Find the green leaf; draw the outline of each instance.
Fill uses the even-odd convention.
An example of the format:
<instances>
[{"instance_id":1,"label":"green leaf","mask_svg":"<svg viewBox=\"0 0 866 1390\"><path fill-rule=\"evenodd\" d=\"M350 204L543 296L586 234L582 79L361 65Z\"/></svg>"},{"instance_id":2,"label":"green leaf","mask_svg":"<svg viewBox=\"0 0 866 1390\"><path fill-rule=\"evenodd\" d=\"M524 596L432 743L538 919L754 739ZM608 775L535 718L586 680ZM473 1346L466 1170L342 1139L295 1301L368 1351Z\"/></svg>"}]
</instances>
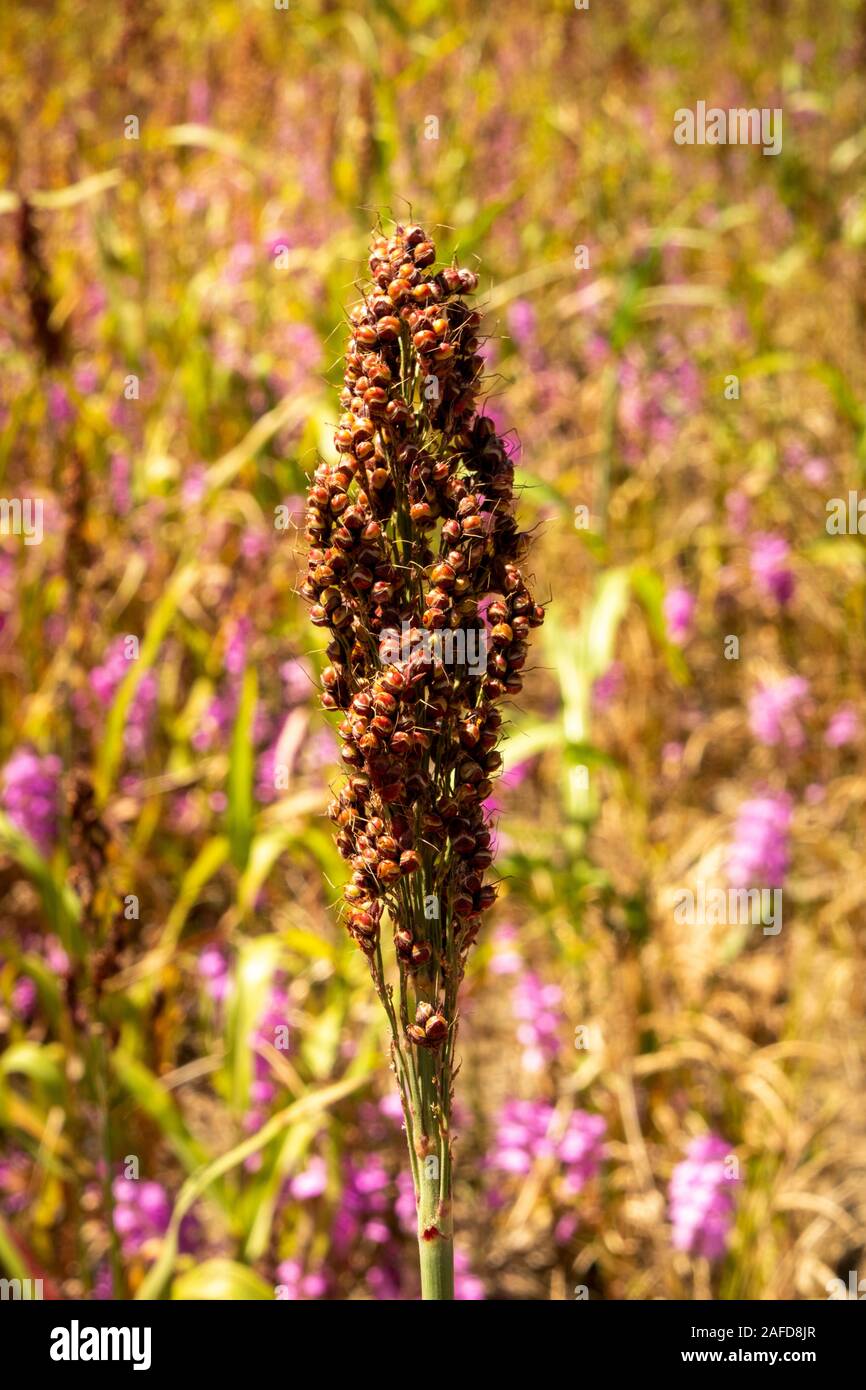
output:
<instances>
[{"instance_id":1,"label":"green leaf","mask_svg":"<svg viewBox=\"0 0 866 1390\"><path fill-rule=\"evenodd\" d=\"M350 1075L321 1090L309 1092L269 1120L255 1133L186 1181L181 1188L159 1256L136 1292L135 1299L145 1301L158 1298L171 1275L176 1260L179 1232L183 1218L202 1194L221 1177L269 1144L290 1126L319 1113L369 1083L369 1076L366 1072L360 1075Z\"/></svg>"},{"instance_id":2,"label":"green leaf","mask_svg":"<svg viewBox=\"0 0 866 1390\"><path fill-rule=\"evenodd\" d=\"M561 747L563 740L563 730L559 720L526 720L511 729L503 751L504 772L508 771L518 764L554 746Z\"/></svg>"},{"instance_id":3,"label":"green leaf","mask_svg":"<svg viewBox=\"0 0 866 1390\"><path fill-rule=\"evenodd\" d=\"M171 1094L160 1081L145 1065L122 1048L117 1048L111 1056L111 1067L120 1085L155 1123L188 1172L193 1171L207 1158L206 1151L189 1133Z\"/></svg>"},{"instance_id":4,"label":"green leaf","mask_svg":"<svg viewBox=\"0 0 866 1390\"><path fill-rule=\"evenodd\" d=\"M273 409L258 419L242 440L221 458L209 467L205 479L209 501L215 493L229 484L245 464L252 459L279 430L300 424L317 409L319 402L312 397L286 396Z\"/></svg>"},{"instance_id":5,"label":"green leaf","mask_svg":"<svg viewBox=\"0 0 866 1390\"><path fill-rule=\"evenodd\" d=\"M110 792L122 757L124 732L130 707L143 676L154 664L161 644L174 618L178 606L197 578L197 569L192 563L179 566L153 612L141 645L139 658L131 663L131 668L118 689L109 713L96 771L95 784L100 803L104 803Z\"/></svg>"},{"instance_id":6,"label":"green leaf","mask_svg":"<svg viewBox=\"0 0 866 1390\"><path fill-rule=\"evenodd\" d=\"M0 848L18 863L35 883L41 897L48 922L60 935L65 946L70 947L80 914L80 904L76 895L66 885L58 886L50 866L42 856L34 843L14 825L4 813L0 811Z\"/></svg>"},{"instance_id":7,"label":"green leaf","mask_svg":"<svg viewBox=\"0 0 866 1390\"><path fill-rule=\"evenodd\" d=\"M273 1301L275 1296L274 1289L250 1268L227 1259L213 1258L174 1279L171 1294L172 1300L235 1301Z\"/></svg>"},{"instance_id":8,"label":"green leaf","mask_svg":"<svg viewBox=\"0 0 866 1390\"><path fill-rule=\"evenodd\" d=\"M230 848L228 838L216 835L206 842L181 880L177 898L167 918L159 945L161 950L171 950L179 939L189 913L198 901L203 888L219 870L228 858Z\"/></svg>"},{"instance_id":9,"label":"green leaf","mask_svg":"<svg viewBox=\"0 0 866 1390\"><path fill-rule=\"evenodd\" d=\"M11 1230L2 1214L0 1214L0 1264L6 1271L8 1276L15 1279L24 1280L30 1277L30 1272L24 1259L17 1247Z\"/></svg>"},{"instance_id":10,"label":"green leaf","mask_svg":"<svg viewBox=\"0 0 866 1390\"><path fill-rule=\"evenodd\" d=\"M322 1081L332 1074L339 1054L340 1041L344 1031L346 1021L344 1004L337 1000L324 1009L311 1023L303 1038L302 1049L302 1056L314 1078Z\"/></svg>"},{"instance_id":11,"label":"green leaf","mask_svg":"<svg viewBox=\"0 0 866 1390\"><path fill-rule=\"evenodd\" d=\"M31 977L37 987L41 1006L56 1029L59 1025L62 1012L64 1006L56 973L38 956L26 954L16 958L21 972Z\"/></svg>"},{"instance_id":12,"label":"green leaf","mask_svg":"<svg viewBox=\"0 0 866 1390\"><path fill-rule=\"evenodd\" d=\"M668 639L664 610L665 586L661 576L649 567L639 564L632 567L631 578L633 591L647 613L651 632L663 650L670 670L675 679L682 684L687 683L690 678L688 666L680 648Z\"/></svg>"},{"instance_id":13,"label":"green leaf","mask_svg":"<svg viewBox=\"0 0 866 1390\"><path fill-rule=\"evenodd\" d=\"M515 471L515 487L529 492L528 501L536 507L545 503L555 507L562 515L574 516L574 506L570 498L566 497L557 487L531 471L518 467Z\"/></svg>"},{"instance_id":14,"label":"green leaf","mask_svg":"<svg viewBox=\"0 0 866 1390\"><path fill-rule=\"evenodd\" d=\"M35 192L29 197L34 207L54 211L75 206L120 184L123 175L118 168L91 175L80 181L61 189Z\"/></svg>"},{"instance_id":15,"label":"green leaf","mask_svg":"<svg viewBox=\"0 0 866 1390\"><path fill-rule=\"evenodd\" d=\"M62 1061L63 1050L60 1044L42 1045L32 1041L22 1041L9 1047L0 1057L0 1071L5 1076L22 1075L57 1092L61 1090L63 1083Z\"/></svg>"},{"instance_id":16,"label":"green leaf","mask_svg":"<svg viewBox=\"0 0 866 1390\"><path fill-rule=\"evenodd\" d=\"M598 580L592 602L581 630L581 640L586 666L593 680L604 674L610 667L614 658L617 633L628 604L630 582L629 571L622 566L605 572Z\"/></svg>"},{"instance_id":17,"label":"green leaf","mask_svg":"<svg viewBox=\"0 0 866 1390\"><path fill-rule=\"evenodd\" d=\"M244 673L240 700L232 738L228 783L227 827L233 863L241 870L246 868L252 841L254 757L253 728L257 697L257 676L254 668L247 668Z\"/></svg>"},{"instance_id":18,"label":"green leaf","mask_svg":"<svg viewBox=\"0 0 866 1390\"><path fill-rule=\"evenodd\" d=\"M261 170L267 168L267 160L261 151L225 133L203 124L189 123L169 127L152 138L151 143L163 142L173 146L208 149L224 159L234 159Z\"/></svg>"},{"instance_id":19,"label":"green leaf","mask_svg":"<svg viewBox=\"0 0 866 1390\"><path fill-rule=\"evenodd\" d=\"M270 934L245 940L239 950L234 979L234 988L227 1016L226 1060L231 1086L232 1103L240 1113L248 1109L250 1088L253 1077L253 1059L249 1041L265 1008L280 957L281 943L277 936Z\"/></svg>"},{"instance_id":20,"label":"green leaf","mask_svg":"<svg viewBox=\"0 0 866 1390\"><path fill-rule=\"evenodd\" d=\"M841 536L828 538L816 542L804 548L803 553L806 559L812 563L842 570L863 569L866 564L866 547L857 539Z\"/></svg>"},{"instance_id":21,"label":"green leaf","mask_svg":"<svg viewBox=\"0 0 866 1390\"><path fill-rule=\"evenodd\" d=\"M238 886L238 905L241 913L245 916L252 911L257 895L282 853L300 838L298 830L282 827L274 830L260 833L253 840L246 865Z\"/></svg>"},{"instance_id":22,"label":"green leaf","mask_svg":"<svg viewBox=\"0 0 866 1390\"><path fill-rule=\"evenodd\" d=\"M258 1260L265 1255L270 1244L274 1217L282 1188L287 1177L298 1169L318 1128L313 1124L299 1124L292 1127L281 1145L278 1156L264 1182L256 1190L254 1208L249 1232L243 1252L245 1258L250 1261Z\"/></svg>"}]
</instances>

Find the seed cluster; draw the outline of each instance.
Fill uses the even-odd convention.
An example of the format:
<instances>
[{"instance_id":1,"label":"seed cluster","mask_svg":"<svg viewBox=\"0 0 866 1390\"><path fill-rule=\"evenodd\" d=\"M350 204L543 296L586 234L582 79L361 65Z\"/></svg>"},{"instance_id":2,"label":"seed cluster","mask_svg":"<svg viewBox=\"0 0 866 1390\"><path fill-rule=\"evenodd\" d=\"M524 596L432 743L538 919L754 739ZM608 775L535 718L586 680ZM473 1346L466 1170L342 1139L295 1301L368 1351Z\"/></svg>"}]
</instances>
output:
<instances>
[{"instance_id":1,"label":"seed cluster","mask_svg":"<svg viewBox=\"0 0 866 1390\"><path fill-rule=\"evenodd\" d=\"M497 888L483 879L492 862L491 833L483 808L502 760L496 748L502 725L499 701L520 691L529 631L544 620L517 566L527 546L513 516L513 466L491 420L475 410L483 363L479 350L480 315L463 298L478 286L474 273L451 266L435 270L435 248L420 226L410 226L374 239L369 261L372 283L352 310L335 462L320 462L309 489L306 528L311 550L303 592L312 605L312 622L330 631L322 698L325 708L344 712L339 728L347 780L329 807L340 851L354 870L345 892L349 932L370 960L377 986L383 988L379 927L387 906L400 970L402 1029L413 1045L437 1050L453 1030L457 987L484 910L494 903ZM442 640L460 631L469 643L485 643L487 664L450 659L461 646ZM395 631L408 637L399 660L385 660L383 639ZM414 1017L410 1023L406 985L414 985Z\"/></svg>"}]
</instances>

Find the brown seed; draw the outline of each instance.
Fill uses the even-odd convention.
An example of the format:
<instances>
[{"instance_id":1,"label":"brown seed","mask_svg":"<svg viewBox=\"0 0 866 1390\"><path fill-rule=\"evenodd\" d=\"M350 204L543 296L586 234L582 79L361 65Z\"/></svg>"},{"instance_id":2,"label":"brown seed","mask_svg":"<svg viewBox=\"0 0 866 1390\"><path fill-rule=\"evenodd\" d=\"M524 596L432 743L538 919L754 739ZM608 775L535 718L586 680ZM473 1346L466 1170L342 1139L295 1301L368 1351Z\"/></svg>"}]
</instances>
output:
<instances>
[{"instance_id":1,"label":"brown seed","mask_svg":"<svg viewBox=\"0 0 866 1390\"><path fill-rule=\"evenodd\" d=\"M400 868L398 863L392 860L385 859L380 861L376 870L379 880L383 883L389 884L397 881L400 876Z\"/></svg>"},{"instance_id":2,"label":"brown seed","mask_svg":"<svg viewBox=\"0 0 866 1390\"><path fill-rule=\"evenodd\" d=\"M369 912L359 909L352 909L350 913L350 920L354 930L365 936L370 936L374 935L378 927L378 925Z\"/></svg>"},{"instance_id":3,"label":"brown seed","mask_svg":"<svg viewBox=\"0 0 866 1390\"><path fill-rule=\"evenodd\" d=\"M384 388L370 386L364 393L364 402L371 414L376 414L384 411L388 403L388 395Z\"/></svg>"},{"instance_id":4,"label":"brown seed","mask_svg":"<svg viewBox=\"0 0 866 1390\"><path fill-rule=\"evenodd\" d=\"M447 1021L441 1013L434 1013L427 1021L424 1028L426 1038L429 1042L436 1043L440 1042L447 1036L448 1030L448 1026Z\"/></svg>"},{"instance_id":5,"label":"brown seed","mask_svg":"<svg viewBox=\"0 0 866 1390\"><path fill-rule=\"evenodd\" d=\"M452 566L446 563L442 563L434 567L431 573L430 578L435 585L445 588L450 588L455 579L455 572Z\"/></svg>"}]
</instances>

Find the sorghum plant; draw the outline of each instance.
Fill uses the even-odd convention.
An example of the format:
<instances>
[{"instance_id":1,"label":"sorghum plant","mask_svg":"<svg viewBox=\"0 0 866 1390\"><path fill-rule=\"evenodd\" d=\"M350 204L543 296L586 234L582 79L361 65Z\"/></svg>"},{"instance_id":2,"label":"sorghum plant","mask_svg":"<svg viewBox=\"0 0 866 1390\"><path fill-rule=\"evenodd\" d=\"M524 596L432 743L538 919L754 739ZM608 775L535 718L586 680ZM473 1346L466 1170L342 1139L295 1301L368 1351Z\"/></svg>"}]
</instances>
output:
<instances>
[{"instance_id":1,"label":"sorghum plant","mask_svg":"<svg viewBox=\"0 0 866 1390\"><path fill-rule=\"evenodd\" d=\"M483 362L479 352L479 315L463 298L477 287L476 274L450 266L437 270L435 247L420 226L397 227L392 237L374 236L369 263L372 281L351 313L336 461L319 463L308 494L307 535L311 548L303 593L312 603L312 622L330 631L322 698L326 709L343 711L339 727L347 779L329 809L341 853L353 867L345 892L347 928L365 955L390 1024L392 1063L400 1086L417 1203L423 1298L453 1298L451 1109L460 986L468 953L497 892L484 878L493 858L484 805L503 759L496 750L503 722L498 704L521 689L529 632L544 620L517 566L528 544L513 516L513 467L491 421L476 409ZM380 929L386 914L393 936L398 982L396 994L384 964Z\"/></svg>"}]
</instances>

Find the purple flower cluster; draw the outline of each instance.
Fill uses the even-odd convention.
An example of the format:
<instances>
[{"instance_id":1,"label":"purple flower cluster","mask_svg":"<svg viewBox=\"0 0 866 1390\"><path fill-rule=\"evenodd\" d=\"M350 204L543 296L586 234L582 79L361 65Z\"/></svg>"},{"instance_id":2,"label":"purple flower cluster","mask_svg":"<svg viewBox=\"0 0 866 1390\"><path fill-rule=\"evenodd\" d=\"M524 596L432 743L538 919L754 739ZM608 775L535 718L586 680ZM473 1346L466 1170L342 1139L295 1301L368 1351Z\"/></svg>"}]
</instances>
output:
<instances>
[{"instance_id":1,"label":"purple flower cluster","mask_svg":"<svg viewBox=\"0 0 866 1390\"><path fill-rule=\"evenodd\" d=\"M593 682L591 695L593 708L596 712L602 712L617 698L623 688L624 680L624 668L621 662L614 661L605 673L600 676Z\"/></svg>"},{"instance_id":2,"label":"purple flower cluster","mask_svg":"<svg viewBox=\"0 0 866 1390\"><path fill-rule=\"evenodd\" d=\"M0 1210L10 1215L26 1210L31 1201L30 1189L33 1169L31 1157L24 1150L10 1150L0 1161Z\"/></svg>"},{"instance_id":3,"label":"purple flower cluster","mask_svg":"<svg viewBox=\"0 0 866 1390\"><path fill-rule=\"evenodd\" d=\"M557 984L544 984L534 972L526 971L519 978L514 991L513 1010L518 1023L517 1038L523 1050L522 1061L525 1070L532 1073L542 1072L559 1054L562 1019L562 991Z\"/></svg>"},{"instance_id":4,"label":"purple flower cluster","mask_svg":"<svg viewBox=\"0 0 866 1390\"><path fill-rule=\"evenodd\" d=\"M302 1262L297 1259L286 1259L280 1263L276 1270L276 1278L278 1289L277 1296L279 1300L290 1301L312 1301L326 1297L329 1290L329 1281L326 1273L322 1269L305 1272Z\"/></svg>"},{"instance_id":5,"label":"purple flower cluster","mask_svg":"<svg viewBox=\"0 0 866 1390\"><path fill-rule=\"evenodd\" d=\"M227 953L216 945L210 945L200 952L197 964L198 972L203 981L206 992L216 1004L221 1004L229 993L231 982Z\"/></svg>"},{"instance_id":6,"label":"purple flower cluster","mask_svg":"<svg viewBox=\"0 0 866 1390\"><path fill-rule=\"evenodd\" d=\"M493 953L490 960L489 969L492 974L502 976L519 974L523 967L523 959L518 948L518 932L512 924L502 924L495 931L492 939Z\"/></svg>"},{"instance_id":7,"label":"purple flower cluster","mask_svg":"<svg viewBox=\"0 0 866 1390\"><path fill-rule=\"evenodd\" d=\"M691 634L696 602L694 595L686 588L681 586L671 589L666 593L663 604L664 617L669 641L677 645L685 645Z\"/></svg>"},{"instance_id":8,"label":"purple flower cluster","mask_svg":"<svg viewBox=\"0 0 866 1390\"><path fill-rule=\"evenodd\" d=\"M824 735L825 744L829 747L834 748L843 747L857 740L860 733L860 719L857 711L852 704L842 705L832 716Z\"/></svg>"},{"instance_id":9,"label":"purple flower cluster","mask_svg":"<svg viewBox=\"0 0 866 1390\"><path fill-rule=\"evenodd\" d=\"M669 1213L673 1228L673 1248L712 1260L722 1257L726 1250L734 1210L734 1190L739 1179L729 1175L727 1161L730 1157L730 1147L720 1136L709 1134L691 1140L687 1148L686 1158L674 1168L669 1188Z\"/></svg>"},{"instance_id":10,"label":"purple flower cluster","mask_svg":"<svg viewBox=\"0 0 866 1390\"><path fill-rule=\"evenodd\" d=\"M38 1001L38 992L36 984L30 976L22 975L16 980L11 993L11 1005L13 1014L22 1021L26 1023L33 1017Z\"/></svg>"},{"instance_id":11,"label":"purple flower cluster","mask_svg":"<svg viewBox=\"0 0 866 1390\"><path fill-rule=\"evenodd\" d=\"M750 799L740 806L728 855L727 874L731 886L735 888L747 888L751 886L777 888L783 885L789 862L788 840L792 813L792 804L789 796L781 794Z\"/></svg>"},{"instance_id":12,"label":"purple flower cluster","mask_svg":"<svg viewBox=\"0 0 866 1390\"><path fill-rule=\"evenodd\" d=\"M149 669L141 677L127 715L127 721L124 733L124 745L131 758L139 760L144 756L156 706L158 689L156 674ZM125 650L126 639L121 635L108 648L102 665L94 668L90 674L90 686L100 705L106 708L111 704L118 689L128 673L130 666Z\"/></svg>"},{"instance_id":13,"label":"purple flower cluster","mask_svg":"<svg viewBox=\"0 0 866 1390\"><path fill-rule=\"evenodd\" d=\"M249 619L241 618L232 622L228 632L224 655L224 667L227 679L223 690L212 698L198 727L193 734L191 742L196 752L205 752L225 744L236 716L241 682L247 659L247 651L252 628Z\"/></svg>"},{"instance_id":14,"label":"purple flower cluster","mask_svg":"<svg viewBox=\"0 0 866 1390\"><path fill-rule=\"evenodd\" d=\"M792 676L759 686L749 700L749 721L751 731L759 741L769 746L782 745L792 750L799 750L805 745L805 734L799 719L800 709L809 692L809 684L803 677Z\"/></svg>"},{"instance_id":15,"label":"purple flower cluster","mask_svg":"<svg viewBox=\"0 0 866 1390\"><path fill-rule=\"evenodd\" d=\"M332 1246L339 1258L344 1258L360 1240L377 1246L378 1260L367 1272L367 1284L376 1298L386 1300L399 1298L401 1291L401 1271L403 1263L400 1244L388 1217L395 1209L391 1179L382 1161L376 1156L369 1155L356 1162L350 1159L344 1165L341 1197L332 1228ZM414 1196L412 1196L412 1215L414 1219ZM404 1203L403 1218L407 1215Z\"/></svg>"},{"instance_id":16,"label":"purple flower cluster","mask_svg":"<svg viewBox=\"0 0 866 1390\"><path fill-rule=\"evenodd\" d=\"M499 1116L494 1147L486 1161L486 1167L512 1175L525 1176L540 1160L553 1160L560 1168L566 1196L577 1196L586 1184L597 1174L604 1156L605 1120L599 1115L581 1110L573 1110L563 1125L554 1105L545 1101L509 1100L503 1105Z\"/></svg>"},{"instance_id":17,"label":"purple flower cluster","mask_svg":"<svg viewBox=\"0 0 866 1390\"><path fill-rule=\"evenodd\" d=\"M412 1269L413 1261L407 1258L404 1238L414 1239L417 1233L416 1203L411 1175L402 1169L394 1179L382 1158L372 1153L344 1160L339 1200L331 1225L331 1249L336 1268L344 1266L360 1246L374 1246L375 1256L364 1276L367 1287L374 1298L386 1301L414 1297L414 1285L406 1283L406 1271ZM283 1287L279 1297L292 1300L326 1298L333 1287L326 1268L305 1272L302 1262L291 1258L277 1267L277 1282ZM326 1195L328 1173L323 1158L313 1154L304 1169L292 1178L286 1194L294 1202L309 1202ZM486 1296L483 1282L471 1273L465 1252L455 1249L455 1300L483 1300ZM376 1128L375 1119L383 1117L391 1123L399 1118L390 1099L369 1113L375 1133L388 1134Z\"/></svg>"},{"instance_id":18,"label":"purple flower cluster","mask_svg":"<svg viewBox=\"0 0 866 1390\"><path fill-rule=\"evenodd\" d=\"M2 805L10 820L17 828L29 837L43 854L50 853L58 836L61 762L56 755L40 756L25 747L14 752L3 770Z\"/></svg>"},{"instance_id":19,"label":"purple flower cluster","mask_svg":"<svg viewBox=\"0 0 866 1390\"><path fill-rule=\"evenodd\" d=\"M172 1202L167 1192L160 1182L137 1180L120 1175L114 1179L112 1187L114 1202L114 1227L120 1240L123 1256L128 1259L141 1255L152 1259L158 1252L158 1242L168 1229L172 1211ZM179 1249L185 1253L193 1252L199 1242L200 1234L197 1219L190 1213L182 1221L179 1234Z\"/></svg>"},{"instance_id":20,"label":"purple flower cluster","mask_svg":"<svg viewBox=\"0 0 866 1390\"><path fill-rule=\"evenodd\" d=\"M761 592L781 606L789 603L794 591L794 577L788 561L790 547L784 537L775 533L757 533L751 540L751 571L757 586Z\"/></svg>"},{"instance_id":21,"label":"purple flower cluster","mask_svg":"<svg viewBox=\"0 0 866 1390\"><path fill-rule=\"evenodd\" d=\"M663 335L657 342L657 364L651 364L642 348L630 344L620 363L618 421L622 435L623 453L630 463L637 464L648 443L669 447L675 440L682 420L699 405L701 397L700 377L692 356L671 335Z\"/></svg>"}]
</instances>

